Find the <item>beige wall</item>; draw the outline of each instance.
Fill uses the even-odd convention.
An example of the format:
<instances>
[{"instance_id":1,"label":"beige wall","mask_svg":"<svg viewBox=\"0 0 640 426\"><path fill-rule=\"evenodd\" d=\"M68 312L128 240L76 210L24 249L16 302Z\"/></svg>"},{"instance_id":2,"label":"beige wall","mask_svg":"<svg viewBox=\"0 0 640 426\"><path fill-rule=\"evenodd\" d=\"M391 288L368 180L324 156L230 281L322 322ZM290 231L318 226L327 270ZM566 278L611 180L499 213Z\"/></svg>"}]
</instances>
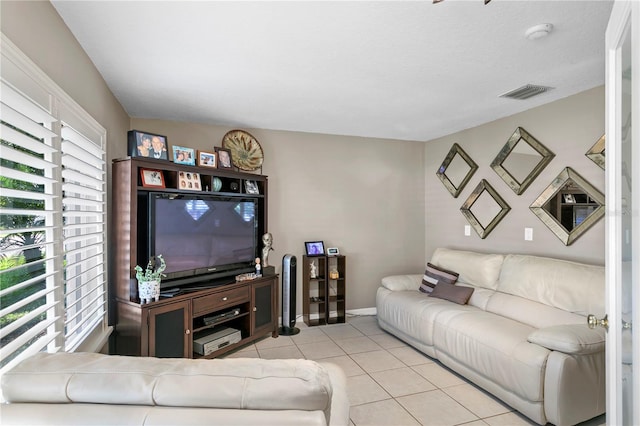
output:
<instances>
[{"instance_id":1,"label":"beige wall","mask_svg":"<svg viewBox=\"0 0 640 426\"><path fill-rule=\"evenodd\" d=\"M522 253L555 257L604 265L605 244L604 219L600 221L570 246L565 246L528 208L553 179L567 166L571 167L593 185L604 193L605 172L583 154L604 134L605 118L605 96L604 87L598 87L546 105L429 142L425 146L425 170L426 226L425 233L426 255L429 259L436 247L447 247L501 253ZM492 161L519 125L557 155L522 195L517 196L490 167ZM472 229L470 237L464 236L464 227L468 222L458 210L482 178L486 178L512 209L497 227L483 241ZM452 197L436 176L436 172L454 142L458 143L480 167L456 200ZM533 228L533 241L524 241L524 227Z\"/></svg>"},{"instance_id":2,"label":"beige wall","mask_svg":"<svg viewBox=\"0 0 640 426\"><path fill-rule=\"evenodd\" d=\"M389 274L422 269L424 261L424 206L423 143L253 129L246 129L261 143L265 157L263 173L269 177L269 230L274 236L274 249L269 260L280 271L283 256L288 253L295 254L301 262L305 241L324 240L326 248L336 246L347 256L347 309L375 307L375 293L382 277ZM181 145L203 150L212 150L214 146L220 146L224 135L230 128L208 125L132 118L132 128L167 135L169 145ZM298 299L297 310L301 313L301 266L298 270Z\"/></svg>"}]
</instances>

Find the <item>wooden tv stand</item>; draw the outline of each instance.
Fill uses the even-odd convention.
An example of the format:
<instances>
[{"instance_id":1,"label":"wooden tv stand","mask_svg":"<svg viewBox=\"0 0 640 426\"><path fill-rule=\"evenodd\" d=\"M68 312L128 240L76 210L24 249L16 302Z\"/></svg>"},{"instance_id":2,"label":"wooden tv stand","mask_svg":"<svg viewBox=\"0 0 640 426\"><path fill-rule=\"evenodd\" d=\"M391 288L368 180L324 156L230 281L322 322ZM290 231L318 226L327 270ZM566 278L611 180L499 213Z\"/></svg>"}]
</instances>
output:
<instances>
[{"instance_id":1,"label":"wooden tv stand","mask_svg":"<svg viewBox=\"0 0 640 426\"><path fill-rule=\"evenodd\" d=\"M114 219L111 228L113 245L110 295L114 295L110 301L111 322L115 324L115 332L111 341L110 352L114 354L163 357L213 358L269 334L278 337L278 275L265 276L249 281L236 282L233 276L214 282L204 280L181 287L182 293L146 304L141 304L137 294L137 284L134 268L137 264L144 266L148 259L137 261L138 194L155 191L195 194L197 191L182 191L177 189L178 175L181 171L200 174L203 189L202 193L211 193L213 179L218 178L222 183L221 190L215 193L231 197L244 197L245 180L255 181L259 189L258 202L258 236L267 231L267 176L213 168L177 165L171 162L138 158L127 158L113 161L113 191L112 209ZM193 353L193 340L203 334L211 333L222 326L240 330L241 342L227 345L206 356ZM140 169L154 169L162 172L166 187L157 189L142 186ZM224 313L229 314L211 323L212 318Z\"/></svg>"}]
</instances>

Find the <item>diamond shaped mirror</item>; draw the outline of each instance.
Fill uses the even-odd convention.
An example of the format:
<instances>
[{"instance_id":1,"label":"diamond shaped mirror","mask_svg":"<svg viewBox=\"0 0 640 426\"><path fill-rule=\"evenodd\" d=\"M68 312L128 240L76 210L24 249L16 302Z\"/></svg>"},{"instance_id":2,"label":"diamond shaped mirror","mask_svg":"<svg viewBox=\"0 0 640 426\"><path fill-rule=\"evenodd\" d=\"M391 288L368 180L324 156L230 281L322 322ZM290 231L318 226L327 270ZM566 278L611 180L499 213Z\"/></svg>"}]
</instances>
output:
<instances>
[{"instance_id":1,"label":"diamond shaped mirror","mask_svg":"<svg viewBox=\"0 0 640 426\"><path fill-rule=\"evenodd\" d=\"M605 198L603 194L568 166L560 173L533 203L530 208L535 215L566 245L570 245L580 236L604 216Z\"/></svg>"},{"instance_id":2,"label":"diamond shaped mirror","mask_svg":"<svg viewBox=\"0 0 640 426\"><path fill-rule=\"evenodd\" d=\"M589 158L600 167L605 170L605 134L589 149L585 155Z\"/></svg>"},{"instance_id":3,"label":"diamond shaped mirror","mask_svg":"<svg viewBox=\"0 0 640 426\"><path fill-rule=\"evenodd\" d=\"M455 142L439 168L436 174L450 193L456 198L464 188L475 172L478 166L456 142Z\"/></svg>"},{"instance_id":4,"label":"diamond shaped mirror","mask_svg":"<svg viewBox=\"0 0 640 426\"><path fill-rule=\"evenodd\" d=\"M531 183L555 156L555 154L549 150L526 131L519 126L490 165L494 170L511 188L518 195L522 194Z\"/></svg>"},{"instance_id":5,"label":"diamond shaped mirror","mask_svg":"<svg viewBox=\"0 0 640 426\"><path fill-rule=\"evenodd\" d=\"M468 198L460 209L462 213L478 235L483 239L491 232L508 212L510 208L507 204L486 180L483 179Z\"/></svg>"}]
</instances>

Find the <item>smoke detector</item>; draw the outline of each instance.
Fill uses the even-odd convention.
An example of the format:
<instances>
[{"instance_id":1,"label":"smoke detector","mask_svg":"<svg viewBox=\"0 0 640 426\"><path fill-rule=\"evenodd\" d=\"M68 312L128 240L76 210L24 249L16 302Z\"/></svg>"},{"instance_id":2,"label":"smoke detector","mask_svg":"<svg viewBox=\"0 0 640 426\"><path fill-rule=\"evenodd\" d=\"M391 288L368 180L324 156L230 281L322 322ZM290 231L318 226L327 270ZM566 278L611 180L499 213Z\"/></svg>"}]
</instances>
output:
<instances>
[{"instance_id":1,"label":"smoke detector","mask_svg":"<svg viewBox=\"0 0 640 426\"><path fill-rule=\"evenodd\" d=\"M540 24L530 27L525 33L526 38L530 40L535 40L546 36L550 34L554 27L553 24L547 23L543 23L545 24Z\"/></svg>"}]
</instances>

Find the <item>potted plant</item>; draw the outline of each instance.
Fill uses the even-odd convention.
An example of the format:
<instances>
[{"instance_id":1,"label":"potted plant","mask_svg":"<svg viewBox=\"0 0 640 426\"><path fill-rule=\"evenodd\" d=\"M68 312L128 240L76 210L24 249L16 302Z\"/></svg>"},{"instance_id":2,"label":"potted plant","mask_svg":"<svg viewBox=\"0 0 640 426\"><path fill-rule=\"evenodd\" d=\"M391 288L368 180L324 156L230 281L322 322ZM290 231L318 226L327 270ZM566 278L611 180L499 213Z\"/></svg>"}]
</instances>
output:
<instances>
[{"instance_id":1,"label":"potted plant","mask_svg":"<svg viewBox=\"0 0 640 426\"><path fill-rule=\"evenodd\" d=\"M165 276L163 272L167 266L161 254L150 258L145 271L140 266L136 265L135 269L138 282L138 293L141 304L148 303L154 300L158 302L160 294L160 286L161 278Z\"/></svg>"}]
</instances>

